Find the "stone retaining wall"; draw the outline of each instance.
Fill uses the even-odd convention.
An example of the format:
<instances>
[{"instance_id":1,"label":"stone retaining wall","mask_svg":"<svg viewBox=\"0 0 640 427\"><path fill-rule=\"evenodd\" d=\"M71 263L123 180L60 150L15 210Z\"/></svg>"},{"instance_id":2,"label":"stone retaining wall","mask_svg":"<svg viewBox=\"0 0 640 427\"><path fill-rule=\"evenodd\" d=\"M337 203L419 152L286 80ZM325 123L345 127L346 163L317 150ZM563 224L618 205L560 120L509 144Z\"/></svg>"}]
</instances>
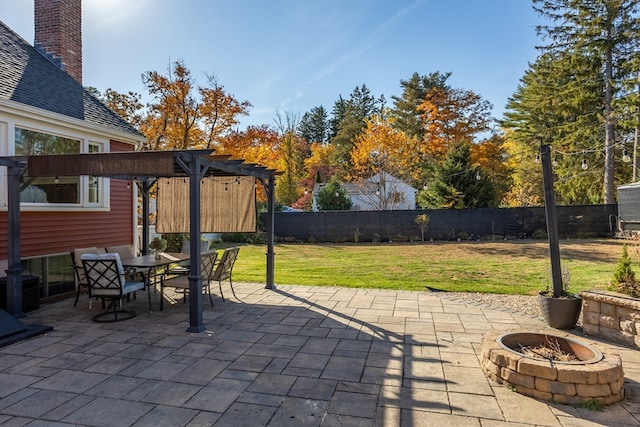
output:
<instances>
[{"instance_id":1,"label":"stone retaining wall","mask_svg":"<svg viewBox=\"0 0 640 427\"><path fill-rule=\"evenodd\" d=\"M631 347L640 348L640 300L623 294L606 291L585 291L580 293L583 302L582 315L582 327L585 334L620 343Z\"/></svg>"}]
</instances>

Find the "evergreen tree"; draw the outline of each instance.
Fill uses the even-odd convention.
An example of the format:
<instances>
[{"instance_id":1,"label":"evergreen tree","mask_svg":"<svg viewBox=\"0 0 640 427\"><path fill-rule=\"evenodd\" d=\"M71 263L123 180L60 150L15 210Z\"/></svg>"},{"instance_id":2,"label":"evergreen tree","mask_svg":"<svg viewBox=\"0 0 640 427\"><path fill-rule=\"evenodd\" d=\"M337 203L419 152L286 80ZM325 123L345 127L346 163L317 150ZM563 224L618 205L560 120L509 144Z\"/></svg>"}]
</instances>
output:
<instances>
[{"instance_id":1,"label":"evergreen tree","mask_svg":"<svg viewBox=\"0 0 640 427\"><path fill-rule=\"evenodd\" d=\"M424 208L451 208L458 209L487 207L496 205L496 193L493 184L483 173L481 168L471 164L471 145L467 142L461 142L450 149L445 159L438 167L436 174L436 178L428 188L418 193L418 204Z\"/></svg>"},{"instance_id":2,"label":"evergreen tree","mask_svg":"<svg viewBox=\"0 0 640 427\"><path fill-rule=\"evenodd\" d=\"M420 140L423 139L425 131L419 118L420 114L418 108L425 99L426 95L431 89L438 88L445 89L449 88L445 81L450 77L451 73L443 73L436 72L422 77L418 73L414 73L409 80L400 80L400 85L403 91L401 96L392 96L393 106L390 113L395 117L395 126L410 136L413 136Z\"/></svg>"},{"instance_id":3,"label":"evergreen tree","mask_svg":"<svg viewBox=\"0 0 640 427\"><path fill-rule=\"evenodd\" d=\"M337 124L337 132L330 141L336 148L336 163L342 167L342 174L345 175L350 168L350 153L353 147L356 137L362 133L366 125L366 120L381 110L380 105L384 102L382 97L377 100L371 94L369 89L364 84L360 87L356 87L349 98L344 104L340 103L336 103L334 110L340 111L342 116Z\"/></svg>"},{"instance_id":4,"label":"evergreen tree","mask_svg":"<svg viewBox=\"0 0 640 427\"><path fill-rule=\"evenodd\" d=\"M336 177L332 177L318 192L317 200L318 210L349 210L352 206L352 201Z\"/></svg>"},{"instance_id":5,"label":"evergreen tree","mask_svg":"<svg viewBox=\"0 0 640 427\"><path fill-rule=\"evenodd\" d=\"M514 165L518 173L529 178L522 180L516 179L517 186L512 189L512 194L521 194L531 182L538 182L537 191L540 196L542 190L540 165L532 162L539 156L540 143L552 144L554 148L554 172L557 177L555 186L557 202L567 204L590 204L602 202L602 177L603 153L593 146L604 138L598 106L603 105L603 81L593 79L593 66L584 58L573 56L571 65L560 64L560 60L548 53L540 56L525 74L516 92L508 101L504 118L500 123L502 127L509 130L508 135L513 146L512 155L517 156ZM572 76L559 72L561 68L572 68ZM581 167L584 160L589 167L585 170Z\"/></svg>"},{"instance_id":6,"label":"evergreen tree","mask_svg":"<svg viewBox=\"0 0 640 427\"><path fill-rule=\"evenodd\" d=\"M329 135L329 139L330 141L337 135L341 121L345 117L347 108L347 101L340 95L338 99L334 104L331 117L329 121L330 130Z\"/></svg>"},{"instance_id":7,"label":"evergreen tree","mask_svg":"<svg viewBox=\"0 0 640 427\"><path fill-rule=\"evenodd\" d=\"M327 111L321 106L313 108L308 112L303 115L299 125L299 133L308 143L312 143L316 142L321 143L327 143L330 131L330 124Z\"/></svg>"},{"instance_id":8,"label":"evergreen tree","mask_svg":"<svg viewBox=\"0 0 640 427\"><path fill-rule=\"evenodd\" d=\"M623 93L622 89L629 81L637 79L639 72L637 54L640 43L640 20L638 16L639 2L635 0L533 0L534 8L538 13L549 20L553 24L536 27L537 33L550 43L540 48L544 54L549 54L553 63L553 74L562 77L555 100L559 106L551 104L550 108L556 110L580 104L585 94L599 85L595 82L603 82L603 98L601 103L597 105L599 121L603 134L602 152L603 156L602 191L603 203L615 203L614 160L617 118L620 113L614 109L616 101ZM591 150L598 150L598 140L593 140Z\"/></svg>"}]
</instances>

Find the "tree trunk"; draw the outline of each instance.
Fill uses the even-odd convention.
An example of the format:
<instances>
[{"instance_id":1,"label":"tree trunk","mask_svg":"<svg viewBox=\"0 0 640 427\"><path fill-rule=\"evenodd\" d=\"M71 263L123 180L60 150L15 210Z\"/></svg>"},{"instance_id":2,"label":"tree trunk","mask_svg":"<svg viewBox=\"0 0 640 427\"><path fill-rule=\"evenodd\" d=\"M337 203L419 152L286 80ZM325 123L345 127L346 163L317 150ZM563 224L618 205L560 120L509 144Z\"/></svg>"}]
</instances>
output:
<instances>
[{"instance_id":1,"label":"tree trunk","mask_svg":"<svg viewBox=\"0 0 640 427\"><path fill-rule=\"evenodd\" d=\"M606 51L605 70L605 140L604 155L605 155L603 188L604 194L604 204L615 204L614 167L615 162L614 155L614 140L615 122L612 105L613 91L612 85L613 73L613 53L609 46ZM607 29L607 40L610 40L610 29Z\"/></svg>"}]
</instances>

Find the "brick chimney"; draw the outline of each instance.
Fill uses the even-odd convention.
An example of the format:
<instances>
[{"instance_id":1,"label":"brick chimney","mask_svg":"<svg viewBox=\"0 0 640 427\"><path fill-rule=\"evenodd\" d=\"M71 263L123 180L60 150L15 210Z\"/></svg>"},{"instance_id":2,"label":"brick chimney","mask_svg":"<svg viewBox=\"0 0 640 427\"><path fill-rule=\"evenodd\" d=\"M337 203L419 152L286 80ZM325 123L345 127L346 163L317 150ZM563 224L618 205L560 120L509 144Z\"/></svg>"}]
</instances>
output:
<instances>
[{"instance_id":1,"label":"brick chimney","mask_svg":"<svg viewBox=\"0 0 640 427\"><path fill-rule=\"evenodd\" d=\"M35 0L34 18L35 22L35 41L34 46L63 70L73 77L78 82L82 85L82 40L81 17L81 0Z\"/></svg>"}]
</instances>

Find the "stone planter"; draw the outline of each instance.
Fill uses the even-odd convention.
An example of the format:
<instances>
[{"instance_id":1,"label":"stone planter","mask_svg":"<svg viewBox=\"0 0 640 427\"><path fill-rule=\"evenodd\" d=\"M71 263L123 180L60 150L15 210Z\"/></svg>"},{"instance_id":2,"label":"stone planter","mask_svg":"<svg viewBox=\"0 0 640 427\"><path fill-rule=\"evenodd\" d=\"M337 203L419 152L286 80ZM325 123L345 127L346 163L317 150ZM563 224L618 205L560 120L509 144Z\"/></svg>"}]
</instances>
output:
<instances>
[{"instance_id":1,"label":"stone planter","mask_svg":"<svg viewBox=\"0 0 640 427\"><path fill-rule=\"evenodd\" d=\"M580 298L567 298L569 297L556 298L550 296L545 292L539 292L538 299L541 312L548 325L554 328L567 330L575 328L580 315L582 303Z\"/></svg>"},{"instance_id":2,"label":"stone planter","mask_svg":"<svg viewBox=\"0 0 640 427\"><path fill-rule=\"evenodd\" d=\"M598 337L632 347L640 348L640 300L627 295L614 292L590 290L579 293L583 301L583 313L582 326L584 334Z\"/></svg>"}]
</instances>

